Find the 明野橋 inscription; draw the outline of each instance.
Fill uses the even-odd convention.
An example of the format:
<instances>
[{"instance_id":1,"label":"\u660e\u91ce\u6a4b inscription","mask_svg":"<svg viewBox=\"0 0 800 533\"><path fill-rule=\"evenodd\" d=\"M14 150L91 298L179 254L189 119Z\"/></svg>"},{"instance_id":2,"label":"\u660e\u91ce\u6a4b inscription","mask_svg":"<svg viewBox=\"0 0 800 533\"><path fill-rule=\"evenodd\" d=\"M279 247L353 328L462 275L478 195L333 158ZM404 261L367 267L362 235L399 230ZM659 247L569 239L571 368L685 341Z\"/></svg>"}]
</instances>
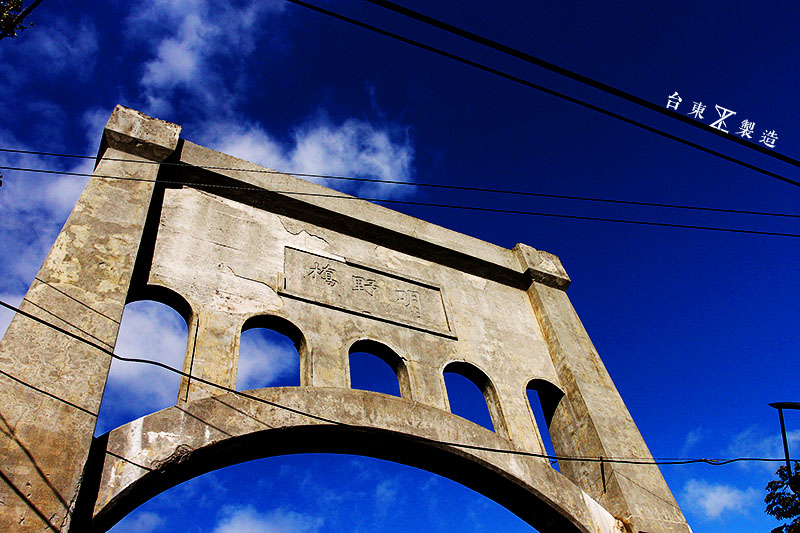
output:
<instances>
[{"instance_id":1,"label":"\u660e\u91ce\u6a4b inscription","mask_svg":"<svg viewBox=\"0 0 800 533\"><path fill-rule=\"evenodd\" d=\"M285 249L283 282L279 284L278 290L280 294L336 308L345 311L450 337L456 337L449 323L441 288L423 282L347 261L342 261L287 247Z\"/></svg>"}]
</instances>

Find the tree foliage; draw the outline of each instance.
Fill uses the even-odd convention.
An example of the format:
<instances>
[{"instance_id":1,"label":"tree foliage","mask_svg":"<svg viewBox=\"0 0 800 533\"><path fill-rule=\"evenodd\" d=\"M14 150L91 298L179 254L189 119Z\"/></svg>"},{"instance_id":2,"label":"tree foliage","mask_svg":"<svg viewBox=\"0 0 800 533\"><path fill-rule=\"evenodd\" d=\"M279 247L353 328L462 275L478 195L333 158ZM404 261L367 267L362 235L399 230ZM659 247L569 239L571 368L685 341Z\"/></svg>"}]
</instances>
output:
<instances>
[{"instance_id":1,"label":"tree foliage","mask_svg":"<svg viewBox=\"0 0 800 533\"><path fill-rule=\"evenodd\" d=\"M33 24L24 25L22 21L14 24L15 19L18 17L22 10L22 0L0 0L0 35L7 35L11 37L17 37L17 34Z\"/></svg>"},{"instance_id":2,"label":"tree foliage","mask_svg":"<svg viewBox=\"0 0 800 533\"><path fill-rule=\"evenodd\" d=\"M800 533L800 495L794 493L789 486L789 472L786 466L781 466L776 472L778 479L769 482L766 487L767 493L765 498L766 508L766 513L780 520L786 520L793 519L791 523L787 523L772 530L772 533ZM793 475L800 475L800 463L795 462L793 466Z\"/></svg>"}]
</instances>

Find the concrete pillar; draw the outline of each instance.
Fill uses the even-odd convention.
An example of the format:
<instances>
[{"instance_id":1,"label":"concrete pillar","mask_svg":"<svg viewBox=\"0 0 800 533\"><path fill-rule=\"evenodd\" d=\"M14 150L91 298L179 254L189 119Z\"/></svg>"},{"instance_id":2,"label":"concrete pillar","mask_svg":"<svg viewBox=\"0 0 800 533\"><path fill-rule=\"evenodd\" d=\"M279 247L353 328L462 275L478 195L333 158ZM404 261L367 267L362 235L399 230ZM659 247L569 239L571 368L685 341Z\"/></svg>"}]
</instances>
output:
<instances>
[{"instance_id":1,"label":"concrete pillar","mask_svg":"<svg viewBox=\"0 0 800 533\"><path fill-rule=\"evenodd\" d=\"M310 348L305 355L301 354L301 382L304 386L349 388L349 356L346 343L341 332L333 325L327 322L314 328L306 328L305 333L308 337Z\"/></svg>"},{"instance_id":2,"label":"concrete pillar","mask_svg":"<svg viewBox=\"0 0 800 533\"><path fill-rule=\"evenodd\" d=\"M410 360L407 363L407 369L412 378L409 380L413 387L412 397L416 401L434 407L445 410L449 410L443 378L438 367L432 367L418 361Z\"/></svg>"},{"instance_id":3,"label":"concrete pillar","mask_svg":"<svg viewBox=\"0 0 800 533\"><path fill-rule=\"evenodd\" d=\"M15 315L0 345L0 531L67 531L79 489L111 360L108 354L21 315ZM102 158L22 303L21 309L111 350L114 346L159 165L176 148L181 127L148 117L127 108L117 107L106 126ZM102 175L132 178L139 181L104 179Z\"/></svg>"},{"instance_id":4,"label":"concrete pillar","mask_svg":"<svg viewBox=\"0 0 800 533\"><path fill-rule=\"evenodd\" d=\"M653 458L565 292L570 280L557 257L518 243L514 250L533 279L528 291L535 314L541 326L560 381L566 393L556 409L550 429L551 438L557 455L591 457L637 457L647 461ZM657 466L605 463L603 478L599 462L561 461L560 471L622 521L634 532L690 532L686 522Z\"/></svg>"},{"instance_id":5,"label":"concrete pillar","mask_svg":"<svg viewBox=\"0 0 800 533\"><path fill-rule=\"evenodd\" d=\"M513 441L520 448L536 453L544 454L545 452L541 439L538 433L535 421L531 415L531 411L524 390L513 390L509 387L498 388L497 393L502 410L509 439ZM543 431L547 431L546 426Z\"/></svg>"},{"instance_id":6,"label":"concrete pillar","mask_svg":"<svg viewBox=\"0 0 800 533\"><path fill-rule=\"evenodd\" d=\"M238 343L242 321L240 316L224 311L215 311L200 309L190 324L189 343L184 364L184 372L216 384L235 389L238 365ZM179 402L195 400L225 393L222 389L183 377L181 381L180 391L178 397Z\"/></svg>"}]
</instances>

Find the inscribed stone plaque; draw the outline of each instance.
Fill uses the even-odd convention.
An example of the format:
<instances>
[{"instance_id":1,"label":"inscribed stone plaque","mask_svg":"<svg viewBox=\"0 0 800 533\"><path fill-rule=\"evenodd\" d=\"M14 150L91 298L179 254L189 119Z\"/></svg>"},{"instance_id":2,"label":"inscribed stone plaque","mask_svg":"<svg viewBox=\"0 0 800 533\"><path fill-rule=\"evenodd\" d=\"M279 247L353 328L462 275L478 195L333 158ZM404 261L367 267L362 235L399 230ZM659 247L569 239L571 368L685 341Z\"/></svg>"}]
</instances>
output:
<instances>
[{"instance_id":1,"label":"inscribed stone plaque","mask_svg":"<svg viewBox=\"0 0 800 533\"><path fill-rule=\"evenodd\" d=\"M347 261L342 261L291 248L285 247L284 278L278 292L284 295L339 309L345 311L454 338L454 332L448 321L441 289L423 282Z\"/></svg>"}]
</instances>

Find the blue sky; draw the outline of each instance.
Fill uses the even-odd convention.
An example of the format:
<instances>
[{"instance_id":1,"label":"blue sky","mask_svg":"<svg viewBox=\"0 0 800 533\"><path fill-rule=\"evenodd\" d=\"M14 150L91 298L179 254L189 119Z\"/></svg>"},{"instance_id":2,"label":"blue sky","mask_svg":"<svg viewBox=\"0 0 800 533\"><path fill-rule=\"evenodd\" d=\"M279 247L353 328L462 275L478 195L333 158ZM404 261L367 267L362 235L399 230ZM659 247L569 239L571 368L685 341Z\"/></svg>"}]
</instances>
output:
<instances>
[{"instance_id":1,"label":"blue sky","mask_svg":"<svg viewBox=\"0 0 800 533\"><path fill-rule=\"evenodd\" d=\"M186 139L280 170L363 176L573 195L787 213L796 212L800 189L560 100L280 1L152 0L120 3L44 2L33 12L34 27L0 45L0 147L94 155L106 119L117 103L181 124ZM778 419L768 402L798 400L795 371L800 358L797 264L800 239L453 210L386 204L412 215L509 248L519 241L558 255L574 281L568 292L654 457L781 456ZM800 159L800 107L797 103L800 7L790 3L696 2L426 2L403 0L404 4L663 105L676 90L683 99L679 112L689 113L693 102L705 103L704 123L717 118L715 104L738 113L726 123L732 131L745 119L755 122L754 141L766 130L778 133L775 150ZM123 522L125 531L344 531L424 529L434 531L527 528L519 520L479 495L438 477L371 459L326 456L272 458L199 478L153 500ZM0 297L19 302L86 181L81 178L6 171L0 195ZM795 168L519 62L354 0L324 5L583 99L798 180ZM776 464L673 466L661 469L695 532L768 530L778 524L763 513L763 490ZM331 181L325 183L361 196L794 233L800 233L796 219L719 214L383 185L353 186ZM99 426L106 429L172 403L178 383L172 376L114 364ZM117 351L181 364L186 326L170 311L150 303L127 307ZM276 339L252 334L246 341L242 388L293 379L293 353ZM0 154L2 165L85 172L90 163L25 155ZM786 414L792 445L800 447L800 415Z\"/></svg>"}]
</instances>

